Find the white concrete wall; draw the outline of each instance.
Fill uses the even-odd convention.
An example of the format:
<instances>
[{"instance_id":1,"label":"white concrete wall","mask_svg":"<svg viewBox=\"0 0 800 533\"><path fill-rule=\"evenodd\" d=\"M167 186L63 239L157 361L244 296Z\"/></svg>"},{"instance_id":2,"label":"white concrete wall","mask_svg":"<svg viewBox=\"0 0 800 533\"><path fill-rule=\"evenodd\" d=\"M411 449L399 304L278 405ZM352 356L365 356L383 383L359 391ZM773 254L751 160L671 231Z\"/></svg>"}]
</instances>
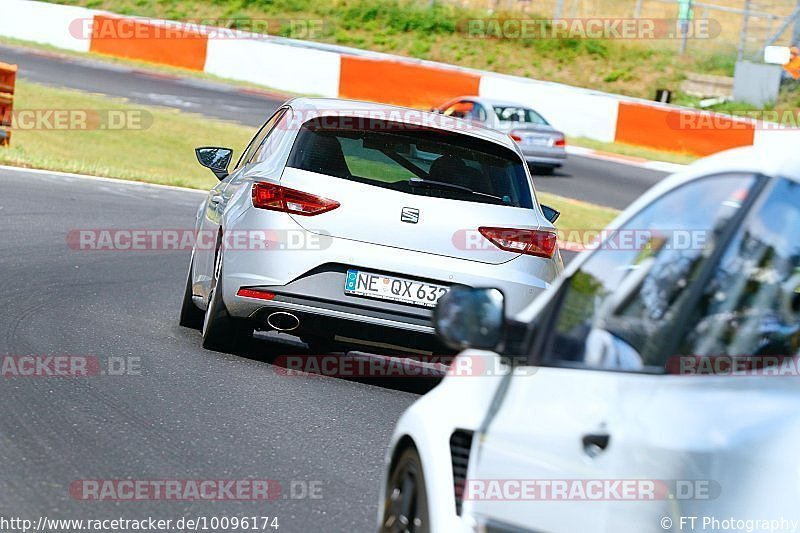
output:
<instances>
[{"instance_id":1,"label":"white concrete wall","mask_svg":"<svg viewBox=\"0 0 800 533\"><path fill-rule=\"evenodd\" d=\"M771 125L768 129L764 127L763 124L757 124L754 136L754 146L765 147L769 147L778 153L784 151L797 151L800 147L800 129L794 128L780 128Z\"/></svg>"},{"instance_id":2,"label":"white concrete wall","mask_svg":"<svg viewBox=\"0 0 800 533\"><path fill-rule=\"evenodd\" d=\"M319 96L338 97L340 72L340 56L336 53L297 46L283 45L256 39L216 39L209 39L205 68L205 72L224 77L261 84L275 89L298 93L308 93Z\"/></svg>"},{"instance_id":3,"label":"white concrete wall","mask_svg":"<svg viewBox=\"0 0 800 533\"><path fill-rule=\"evenodd\" d=\"M481 78L480 87L480 96L489 98L504 99L528 105L538 111L556 128L572 136L588 138L606 142L613 142L615 137L618 108L618 99L612 95L594 92L583 89L555 83L536 81L512 76L486 75Z\"/></svg>"},{"instance_id":4,"label":"white concrete wall","mask_svg":"<svg viewBox=\"0 0 800 533\"><path fill-rule=\"evenodd\" d=\"M90 22L97 11L78 7L23 0L0 0L0 35L7 37L47 44L60 48L76 51L87 52L90 46L91 28Z\"/></svg>"}]
</instances>

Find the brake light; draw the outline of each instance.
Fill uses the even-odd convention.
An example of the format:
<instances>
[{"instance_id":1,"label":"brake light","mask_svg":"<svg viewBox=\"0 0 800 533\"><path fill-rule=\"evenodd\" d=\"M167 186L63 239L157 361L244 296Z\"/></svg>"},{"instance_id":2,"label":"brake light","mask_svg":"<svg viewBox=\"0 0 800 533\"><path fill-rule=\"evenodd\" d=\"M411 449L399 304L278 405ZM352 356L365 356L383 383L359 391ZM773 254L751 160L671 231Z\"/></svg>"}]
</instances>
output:
<instances>
[{"instance_id":1,"label":"brake light","mask_svg":"<svg viewBox=\"0 0 800 533\"><path fill-rule=\"evenodd\" d=\"M241 287L237 292L237 296L252 298L262 299L267 300L271 300L275 298L275 294L264 290L251 288L247 288Z\"/></svg>"},{"instance_id":2,"label":"brake light","mask_svg":"<svg viewBox=\"0 0 800 533\"><path fill-rule=\"evenodd\" d=\"M513 132L509 133L509 135L512 139L513 140L518 143L522 141L522 139L521 135L516 132Z\"/></svg>"},{"instance_id":3,"label":"brake light","mask_svg":"<svg viewBox=\"0 0 800 533\"><path fill-rule=\"evenodd\" d=\"M556 233L549 231L507 228L487 227L480 227L479 232L487 239L499 248L506 251L548 258L552 257L556 249L557 241Z\"/></svg>"},{"instance_id":4,"label":"brake light","mask_svg":"<svg viewBox=\"0 0 800 533\"><path fill-rule=\"evenodd\" d=\"M252 189L252 199L254 207L306 216L314 216L338 208L341 203L293 189L266 182L255 182Z\"/></svg>"},{"instance_id":5,"label":"brake light","mask_svg":"<svg viewBox=\"0 0 800 533\"><path fill-rule=\"evenodd\" d=\"M560 137L555 139L554 146L557 147L566 147L566 141L564 137Z\"/></svg>"}]
</instances>

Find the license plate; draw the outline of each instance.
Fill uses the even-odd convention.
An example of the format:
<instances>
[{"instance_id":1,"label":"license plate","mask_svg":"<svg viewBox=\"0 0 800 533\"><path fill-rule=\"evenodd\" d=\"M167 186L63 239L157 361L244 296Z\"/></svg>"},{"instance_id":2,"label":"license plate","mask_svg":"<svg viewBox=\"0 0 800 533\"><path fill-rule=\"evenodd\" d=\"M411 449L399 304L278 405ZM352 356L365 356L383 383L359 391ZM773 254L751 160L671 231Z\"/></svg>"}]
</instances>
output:
<instances>
[{"instance_id":1,"label":"license plate","mask_svg":"<svg viewBox=\"0 0 800 533\"><path fill-rule=\"evenodd\" d=\"M541 146L548 145L549 139L545 137L525 137L525 145L532 145Z\"/></svg>"},{"instance_id":2,"label":"license plate","mask_svg":"<svg viewBox=\"0 0 800 533\"><path fill-rule=\"evenodd\" d=\"M348 294L363 296L384 300L393 301L434 308L439 298L448 292L448 287L390 276L375 274L351 269L347 271L344 292Z\"/></svg>"}]
</instances>

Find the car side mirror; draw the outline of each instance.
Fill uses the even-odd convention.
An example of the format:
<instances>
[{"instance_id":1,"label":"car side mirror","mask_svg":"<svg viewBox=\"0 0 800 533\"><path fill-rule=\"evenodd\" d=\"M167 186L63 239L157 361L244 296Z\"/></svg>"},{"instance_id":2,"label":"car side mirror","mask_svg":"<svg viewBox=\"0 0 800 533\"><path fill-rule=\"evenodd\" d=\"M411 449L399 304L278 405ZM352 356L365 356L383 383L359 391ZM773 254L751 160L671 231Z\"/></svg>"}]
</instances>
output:
<instances>
[{"instance_id":1,"label":"car side mirror","mask_svg":"<svg viewBox=\"0 0 800 533\"><path fill-rule=\"evenodd\" d=\"M561 213L557 210L547 205L541 204L540 206L545 217L549 222L554 223L559 217Z\"/></svg>"},{"instance_id":2,"label":"car side mirror","mask_svg":"<svg viewBox=\"0 0 800 533\"><path fill-rule=\"evenodd\" d=\"M505 307L504 296L500 290L492 288L473 288L461 286L454 286L445 295L440 298L433 314L433 323L438 336L448 347L459 350L470 348L492 350L498 346L503 334L505 323Z\"/></svg>"},{"instance_id":3,"label":"car side mirror","mask_svg":"<svg viewBox=\"0 0 800 533\"><path fill-rule=\"evenodd\" d=\"M205 167L210 169L219 180L222 180L228 176L228 168L234 151L228 148L216 147L201 147L195 149L196 156L200 164Z\"/></svg>"}]
</instances>

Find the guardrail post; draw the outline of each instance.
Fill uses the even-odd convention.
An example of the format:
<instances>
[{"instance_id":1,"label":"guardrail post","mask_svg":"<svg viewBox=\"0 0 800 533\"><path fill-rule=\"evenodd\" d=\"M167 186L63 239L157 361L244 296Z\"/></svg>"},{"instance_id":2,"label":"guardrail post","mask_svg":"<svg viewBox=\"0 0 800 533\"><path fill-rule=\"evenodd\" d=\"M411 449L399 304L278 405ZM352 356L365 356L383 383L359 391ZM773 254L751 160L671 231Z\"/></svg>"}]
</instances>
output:
<instances>
[{"instance_id":1,"label":"guardrail post","mask_svg":"<svg viewBox=\"0 0 800 533\"><path fill-rule=\"evenodd\" d=\"M13 102L17 69L17 65L12 65L0 62L0 146L9 146L11 139L12 116Z\"/></svg>"}]
</instances>

